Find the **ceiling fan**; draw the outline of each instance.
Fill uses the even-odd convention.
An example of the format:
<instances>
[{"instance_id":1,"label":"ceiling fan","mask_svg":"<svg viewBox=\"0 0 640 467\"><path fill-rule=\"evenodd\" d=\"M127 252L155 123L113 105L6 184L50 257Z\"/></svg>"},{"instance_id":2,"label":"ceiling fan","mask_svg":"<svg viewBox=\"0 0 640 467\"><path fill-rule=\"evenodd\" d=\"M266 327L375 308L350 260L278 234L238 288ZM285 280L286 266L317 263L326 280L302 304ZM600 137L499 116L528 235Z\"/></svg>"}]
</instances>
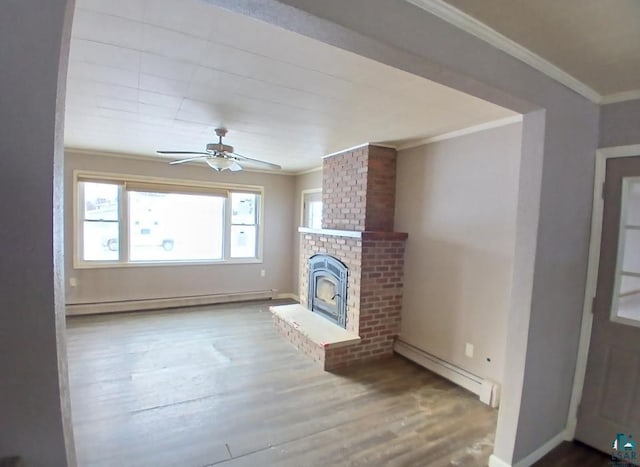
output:
<instances>
[{"instance_id":1,"label":"ceiling fan","mask_svg":"<svg viewBox=\"0 0 640 467\"><path fill-rule=\"evenodd\" d=\"M227 133L227 128L216 128L215 132L219 139L218 143L209 143L206 147L206 152L178 151L155 151L159 154L165 154L196 155L196 157L190 157L169 162L172 165L180 164L199 160L203 160L213 169L218 172L226 170L234 171L239 171L243 169L241 163L259 164L272 169L280 170L281 166L276 164L244 156L234 152L234 148L229 145L223 144L222 139Z\"/></svg>"}]
</instances>

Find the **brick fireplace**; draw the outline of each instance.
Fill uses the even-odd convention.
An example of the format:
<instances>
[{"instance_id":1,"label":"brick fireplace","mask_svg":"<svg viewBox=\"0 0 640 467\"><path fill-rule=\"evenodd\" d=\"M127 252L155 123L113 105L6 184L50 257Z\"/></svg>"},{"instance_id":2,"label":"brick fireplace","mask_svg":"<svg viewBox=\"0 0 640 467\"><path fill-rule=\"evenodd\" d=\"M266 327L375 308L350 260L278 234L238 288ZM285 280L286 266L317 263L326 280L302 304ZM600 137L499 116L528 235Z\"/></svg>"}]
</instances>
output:
<instances>
[{"instance_id":1,"label":"brick fireplace","mask_svg":"<svg viewBox=\"0 0 640 467\"><path fill-rule=\"evenodd\" d=\"M402 299L404 252L407 234L393 231L395 201L396 153L394 149L371 145L366 145L325 158L323 162L323 211L322 230L300 228L301 238L300 276L299 287L300 304L272 308L277 329L302 351L321 363L326 370L391 355L394 340L399 331ZM317 255L325 255L338 261L346 266L346 297L332 297L346 302L346 323L316 321L318 314L310 312L309 291L316 290L310 279L315 280L310 264Z\"/></svg>"}]
</instances>

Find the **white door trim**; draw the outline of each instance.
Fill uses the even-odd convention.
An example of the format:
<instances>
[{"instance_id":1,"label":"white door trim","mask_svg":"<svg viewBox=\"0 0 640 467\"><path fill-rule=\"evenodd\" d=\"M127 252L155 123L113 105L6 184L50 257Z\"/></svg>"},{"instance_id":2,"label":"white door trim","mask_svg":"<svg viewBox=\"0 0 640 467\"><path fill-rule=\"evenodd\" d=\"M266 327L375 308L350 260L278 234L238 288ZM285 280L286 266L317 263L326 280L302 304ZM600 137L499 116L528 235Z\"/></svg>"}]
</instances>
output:
<instances>
[{"instance_id":1,"label":"white door trim","mask_svg":"<svg viewBox=\"0 0 640 467\"><path fill-rule=\"evenodd\" d=\"M578 410L581 401L585 377L593 317L592 312L592 304L596 291L599 263L602 222L604 202L602 196L603 183L605 179L606 161L611 158L627 157L640 155L640 144L634 145L603 148L596 151L595 169L589 254L583 311L578 352L571 399L568 415L566 433L566 440L574 439L577 422Z\"/></svg>"}]
</instances>

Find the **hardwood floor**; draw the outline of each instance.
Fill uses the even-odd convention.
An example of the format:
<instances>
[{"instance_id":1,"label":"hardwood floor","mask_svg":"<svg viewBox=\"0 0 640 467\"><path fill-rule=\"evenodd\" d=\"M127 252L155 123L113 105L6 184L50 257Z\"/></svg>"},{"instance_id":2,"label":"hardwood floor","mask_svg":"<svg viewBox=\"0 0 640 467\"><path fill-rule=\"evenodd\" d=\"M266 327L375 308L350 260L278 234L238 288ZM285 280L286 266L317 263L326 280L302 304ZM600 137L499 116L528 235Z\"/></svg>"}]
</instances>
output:
<instances>
[{"instance_id":1,"label":"hardwood floor","mask_svg":"<svg viewBox=\"0 0 640 467\"><path fill-rule=\"evenodd\" d=\"M477 397L399 356L336 373L325 373L276 333L268 308L273 302L226 305L196 309L70 318L68 322L68 346L73 422L79 466L168 466L195 467L215 465L226 467L253 466L485 466L492 451L497 412L478 401Z\"/></svg>"},{"instance_id":2,"label":"hardwood floor","mask_svg":"<svg viewBox=\"0 0 640 467\"><path fill-rule=\"evenodd\" d=\"M611 467L612 463L609 456L579 442L564 442L557 447L537 462L534 467Z\"/></svg>"}]
</instances>

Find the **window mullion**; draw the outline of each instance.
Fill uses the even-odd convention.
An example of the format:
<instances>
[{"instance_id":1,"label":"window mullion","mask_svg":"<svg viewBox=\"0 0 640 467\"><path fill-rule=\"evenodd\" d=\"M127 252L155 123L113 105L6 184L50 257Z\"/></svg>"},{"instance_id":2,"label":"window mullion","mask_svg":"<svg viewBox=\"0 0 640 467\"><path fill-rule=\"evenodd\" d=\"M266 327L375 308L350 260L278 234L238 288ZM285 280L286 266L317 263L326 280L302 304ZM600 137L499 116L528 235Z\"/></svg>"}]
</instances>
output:
<instances>
[{"instance_id":1,"label":"window mullion","mask_svg":"<svg viewBox=\"0 0 640 467\"><path fill-rule=\"evenodd\" d=\"M257 200L255 208L255 214L254 221L256 224L256 237L255 254L256 258L262 258L263 251L262 250L263 241L262 232L263 219L262 216L264 205L264 196L261 195Z\"/></svg>"},{"instance_id":2,"label":"window mullion","mask_svg":"<svg viewBox=\"0 0 640 467\"><path fill-rule=\"evenodd\" d=\"M76 210L76 219L80 219L77 225L77 228L76 255L77 253L79 259L82 261L84 260L84 237L85 211L84 207L85 205L85 201L84 184L80 183L76 183L77 191L77 200L75 208Z\"/></svg>"},{"instance_id":3,"label":"window mullion","mask_svg":"<svg viewBox=\"0 0 640 467\"><path fill-rule=\"evenodd\" d=\"M123 183L119 187L119 207L118 211L119 219L119 235L121 240L119 242L119 262L129 262L129 230L130 232L129 223L129 216L128 193Z\"/></svg>"},{"instance_id":4,"label":"window mullion","mask_svg":"<svg viewBox=\"0 0 640 467\"><path fill-rule=\"evenodd\" d=\"M230 191L225 199L224 208L224 216L225 220L224 224L223 241L223 253L225 262L231 258L231 240L232 212L231 193Z\"/></svg>"}]
</instances>

